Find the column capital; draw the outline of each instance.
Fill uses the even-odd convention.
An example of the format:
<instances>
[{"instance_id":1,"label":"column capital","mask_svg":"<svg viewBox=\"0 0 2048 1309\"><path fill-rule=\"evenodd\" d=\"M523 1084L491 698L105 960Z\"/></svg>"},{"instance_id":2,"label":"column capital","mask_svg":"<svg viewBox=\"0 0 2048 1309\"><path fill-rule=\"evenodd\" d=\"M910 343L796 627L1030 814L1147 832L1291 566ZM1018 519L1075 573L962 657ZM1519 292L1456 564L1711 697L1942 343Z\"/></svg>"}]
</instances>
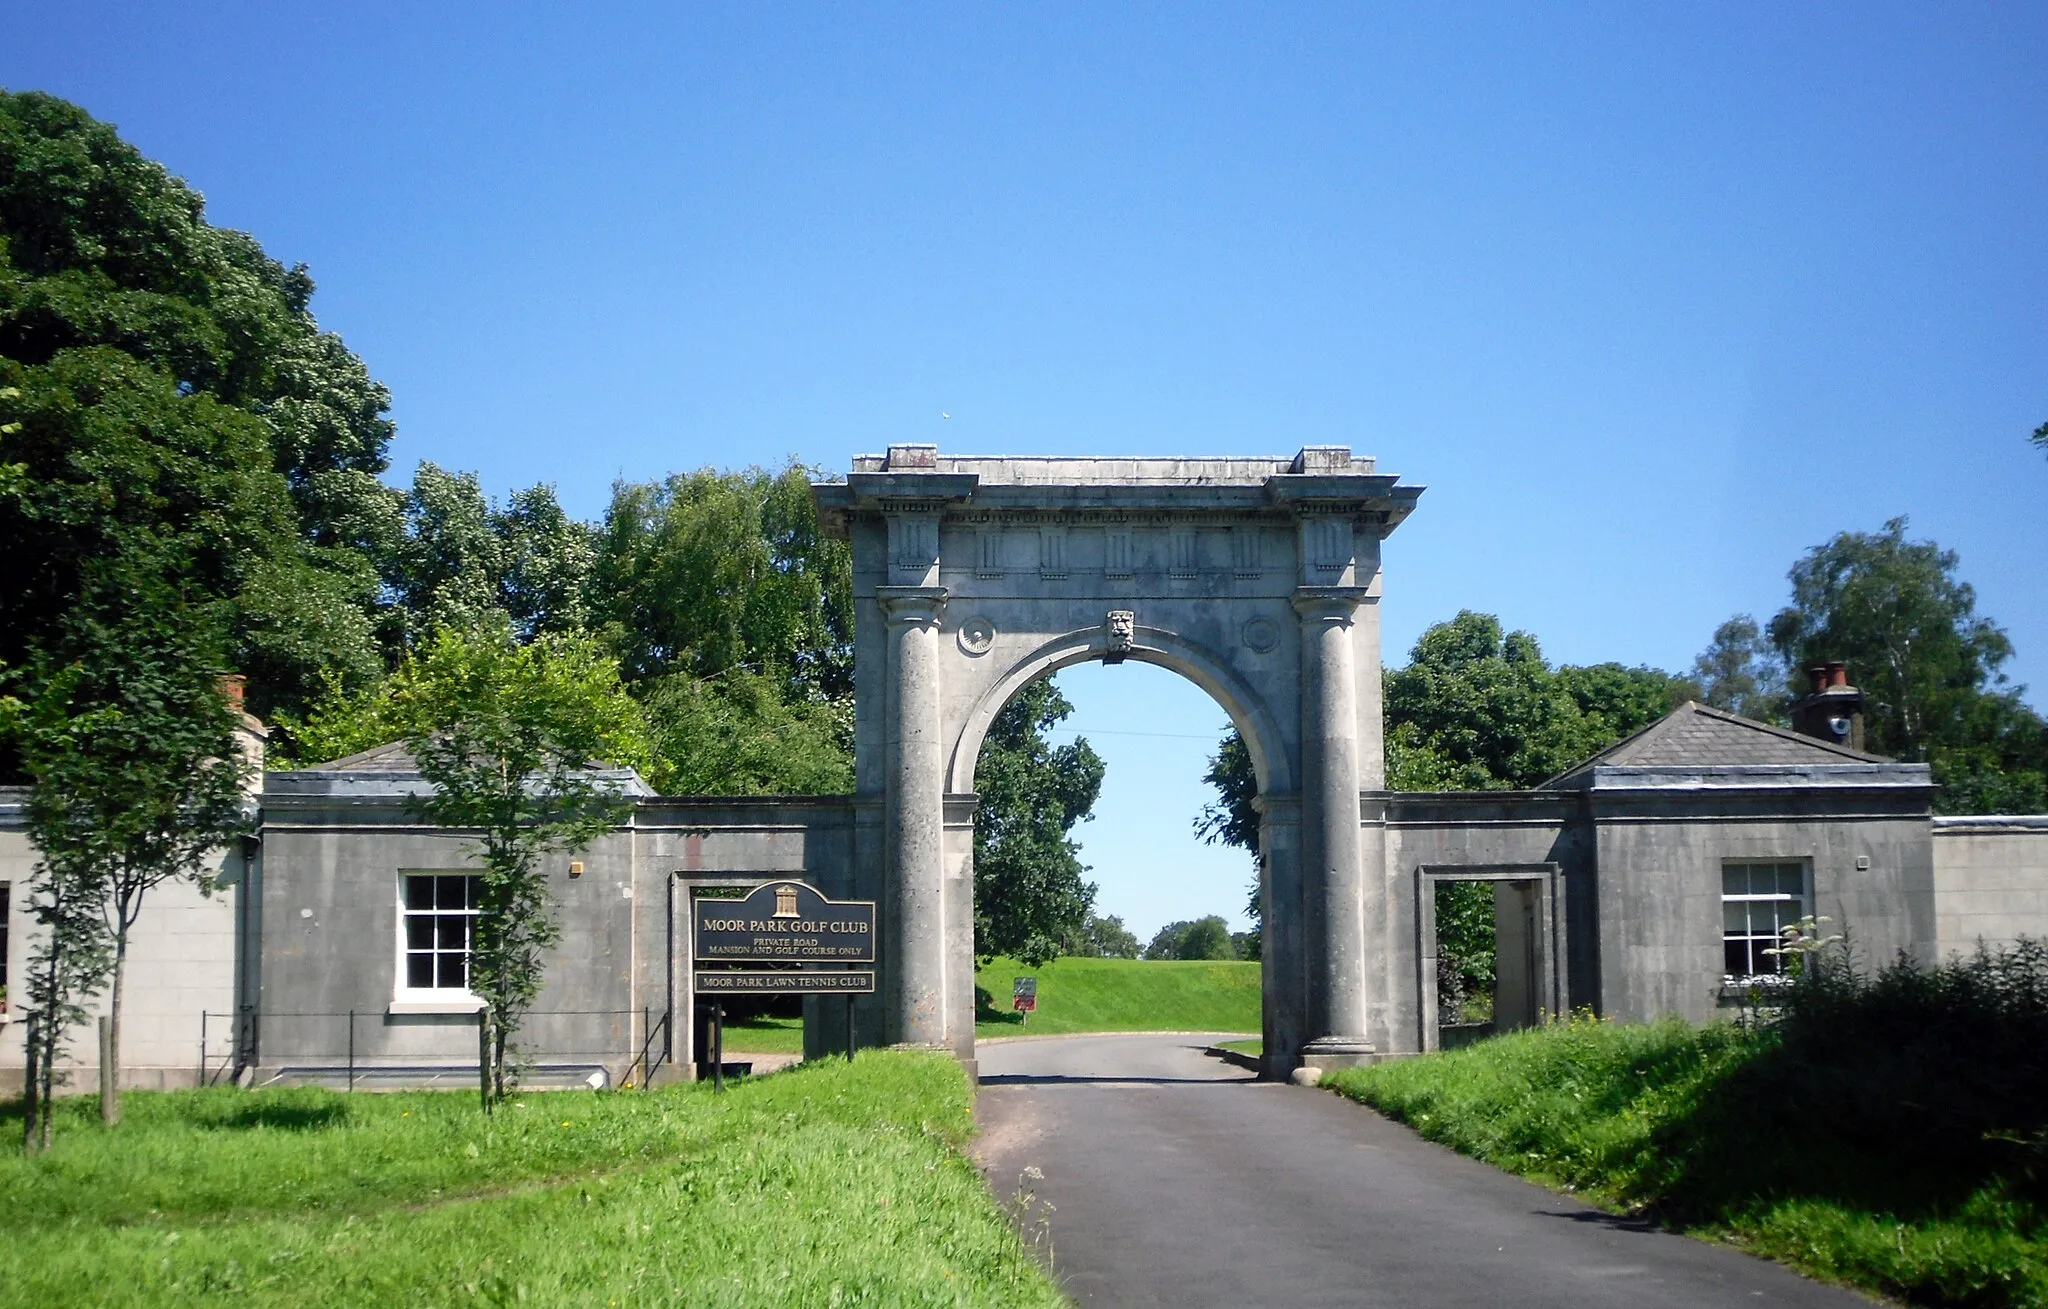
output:
<instances>
[{"instance_id":1,"label":"column capital","mask_svg":"<svg viewBox=\"0 0 2048 1309\"><path fill-rule=\"evenodd\" d=\"M1317 586L1303 585L1295 588L1292 598L1293 607L1305 621L1350 621L1359 606L1369 597L1369 588L1356 586Z\"/></svg>"},{"instance_id":2,"label":"column capital","mask_svg":"<svg viewBox=\"0 0 2048 1309\"><path fill-rule=\"evenodd\" d=\"M880 585L875 588L875 596L890 624L916 625L936 622L945 607L949 594L946 587Z\"/></svg>"},{"instance_id":3,"label":"column capital","mask_svg":"<svg viewBox=\"0 0 2048 1309\"><path fill-rule=\"evenodd\" d=\"M1262 792L1252 800L1252 806L1267 822L1284 825L1298 825L1301 820L1301 795L1297 792L1274 793Z\"/></svg>"}]
</instances>

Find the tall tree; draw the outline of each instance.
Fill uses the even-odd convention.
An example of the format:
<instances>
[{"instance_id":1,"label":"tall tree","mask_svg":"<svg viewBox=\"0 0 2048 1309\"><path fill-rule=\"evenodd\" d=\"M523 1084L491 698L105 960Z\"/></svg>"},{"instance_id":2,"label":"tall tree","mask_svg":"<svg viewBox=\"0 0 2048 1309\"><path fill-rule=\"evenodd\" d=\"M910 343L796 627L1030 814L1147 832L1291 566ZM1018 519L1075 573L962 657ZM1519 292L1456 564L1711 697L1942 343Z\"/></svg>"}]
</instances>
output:
<instances>
[{"instance_id":1,"label":"tall tree","mask_svg":"<svg viewBox=\"0 0 2048 1309\"><path fill-rule=\"evenodd\" d=\"M151 891L171 881L188 881L208 891L220 850L248 828L254 812L246 791L251 762L235 738L237 708L221 695L213 623L180 610L168 597L143 594L117 610L72 615L72 625L98 629L72 644L76 660L40 681L40 693L17 722L22 755L32 778L26 828L39 856L38 900L49 907L47 927L68 937L78 961L48 960L43 965L56 1019L69 1011L58 978L94 979L88 961L104 957L110 1039L101 1074L103 1121L120 1121L119 1076L126 965L133 932ZM102 934L81 937L67 920L81 891L91 895L102 917Z\"/></svg>"},{"instance_id":2,"label":"tall tree","mask_svg":"<svg viewBox=\"0 0 2048 1309\"><path fill-rule=\"evenodd\" d=\"M1140 943L1118 916L1099 916L1091 913L1080 927L1060 943L1059 955L1096 958L1138 959L1141 952Z\"/></svg>"},{"instance_id":3,"label":"tall tree","mask_svg":"<svg viewBox=\"0 0 2048 1309\"><path fill-rule=\"evenodd\" d=\"M467 627L506 620L520 639L530 640L547 633L572 633L588 627L588 595L595 558L593 531L564 513L552 487L541 485L514 492L502 506L486 496L475 473L451 473L423 460L402 500L400 529L379 558L392 609L389 638L406 650L426 643L443 626Z\"/></svg>"},{"instance_id":4,"label":"tall tree","mask_svg":"<svg viewBox=\"0 0 2048 1309\"><path fill-rule=\"evenodd\" d=\"M975 827L975 951L980 958L1009 955L1036 966L1059 954L1059 943L1084 927L1097 888L1086 880L1070 830L1091 815L1104 775L1104 763L1084 738L1054 748L1043 734L1072 714L1072 706L1048 679L1027 686L998 714L985 739L975 773L980 802Z\"/></svg>"},{"instance_id":5,"label":"tall tree","mask_svg":"<svg viewBox=\"0 0 2048 1309\"><path fill-rule=\"evenodd\" d=\"M1877 533L1843 532L1807 553L1791 568L1792 602L1769 623L1771 644L1791 668L1842 659L1866 697L1866 738L1871 751L1930 763L1944 791L1938 802L1948 812L2035 810L2048 805L2048 730L2001 671L2012 654L2012 643L1998 623L1977 614L1974 588L1957 578L1958 556L1930 541L1908 541L1906 518L1894 518Z\"/></svg>"},{"instance_id":6,"label":"tall tree","mask_svg":"<svg viewBox=\"0 0 2048 1309\"><path fill-rule=\"evenodd\" d=\"M852 784L852 610L850 557L845 544L819 533L806 469L793 463L779 470L680 474L658 483L619 483L597 537L591 615L647 706L668 784L684 791L717 794L748 790L796 794L846 791Z\"/></svg>"},{"instance_id":7,"label":"tall tree","mask_svg":"<svg viewBox=\"0 0 2048 1309\"><path fill-rule=\"evenodd\" d=\"M1199 919L1172 922L1162 927L1144 951L1144 959L1155 960L1229 961L1239 957L1225 918L1211 914Z\"/></svg>"},{"instance_id":8,"label":"tall tree","mask_svg":"<svg viewBox=\"0 0 2048 1309\"><path fill-rule=\"evenodd\" d=\"M223 519L223 557L239 555L218 596L231 599L228 656L252 675L251 703L259 711L303 704L327 678L360 681L379 671L370 622L378 581L362 547L385 518L388 494L377 481L391 433L387 395L337 337L320 331L308 308L314 287L303 266L286 269L247 235L206 224L202 197L75 106L39 93L0 93L0 385L21 390L23 431L0 441L42 443L65 427L125 425L130 457L156 446L174 459L206 460L189 442L202 426L247 430L234 455L237 470L277 476L282 511ZM94 544L76 517L41 518L18 504L0 510L0 531L19 551L0 585L0 605L11 618L0 630L0 662L24 668L31 648L70 604L72 567ZM30 492L50 473L47 444L25 453L0 447L0 465L21 463ZM274 539L251 551L248 538L258 526ZM183 506L173 497L159 507L175 515Z\"/></svg>"},{"instance_id":9,"label":"tall tree","mask_svg":"<svg viewBox=\"0 0 2048 1309\"><path fill-rule=\"evenodd\" d=\"M1702 701L1708 705L1758 721L1781 724L1790 702L1787 674L1781 659L1754 618L1747 614L1737 614L1716 627L1708 648L1695 660L1694 677L1702 687Z\"/></svg>"},{"instance_id":10,"label":"tall tree","mask_svg":"<svg viewBox=\"0 0 2048 1309\"><path fill-rule=\"evenodd\" d=\"M636 765L647 752L640 711L620 683L616 664L589 637L545 636L523 646L502 628L445 629L395 676L390 698L394 716L405 725L405 739L431 789L414 802L423 816L439 826L476 832L473 844L480 868L479 912L468 966L470 990L486 1003L480 1041L480 1088L486 1107L505 1098L508 1051L544 980L546 953L560 937L542 856L580 848L609 830L630 810L630 801L596 771L602 763Z\"/></svg>"}]
</instances>

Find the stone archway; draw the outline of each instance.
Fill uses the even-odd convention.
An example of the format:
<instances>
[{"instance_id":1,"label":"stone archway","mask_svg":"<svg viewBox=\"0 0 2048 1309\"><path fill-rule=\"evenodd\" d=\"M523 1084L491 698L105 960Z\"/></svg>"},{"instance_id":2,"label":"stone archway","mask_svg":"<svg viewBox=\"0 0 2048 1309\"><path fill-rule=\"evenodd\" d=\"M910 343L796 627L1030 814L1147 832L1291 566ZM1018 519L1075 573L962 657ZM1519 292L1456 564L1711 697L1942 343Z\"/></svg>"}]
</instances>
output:
<instances>
[{"instance_id":1,"label":"stone archway","mask_svg":"<svg viewBox=\"0 0 2048 1309\"><path fill-rule=\"evenodd\" d=\"M1390 997L1368 994L1368 904L1382 882L1384 827L1361 822L1360 794L1383 786L1378 630L1379 546L1421 494L1340 447L1308 447L1292 459L1059 459L942 457L934 446L907 446L859 459L845 481L813 485L824 528L852 542L856 612L856 892L883 902L882 988L862 1021L862 1039L949 1049L973 1060L972 777L982 738L1000 707L1028 682L1084 659L1151 661L1183 674L1212 694L1246 736L1260 780L1266 1050L1269 1072L1371 1058Z\"/></svg>"}]
</instances>

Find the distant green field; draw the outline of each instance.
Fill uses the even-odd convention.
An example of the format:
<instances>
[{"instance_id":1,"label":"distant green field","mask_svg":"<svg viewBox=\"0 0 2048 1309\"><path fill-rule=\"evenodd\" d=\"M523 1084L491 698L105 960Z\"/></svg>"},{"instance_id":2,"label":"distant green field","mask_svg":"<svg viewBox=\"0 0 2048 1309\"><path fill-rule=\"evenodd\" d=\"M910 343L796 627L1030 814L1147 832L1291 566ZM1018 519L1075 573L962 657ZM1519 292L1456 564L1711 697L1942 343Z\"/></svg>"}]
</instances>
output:
<instances>
[{"instance_id":1,"label":"distant green field","mask_svg":"<svg viewBox=\"0 0 2048 1309\"><path fill-rule=\"evenodd\" d=\"M1035 969L1001 957L977 972L977 986L988 993L992 1006L978 1014L977 1034L983 1037L1029 1033L1162 1030L1181 1031L1258 1032L1261 1026L1260 964L1253 962L1197 962L1062 958ZM1038 1007L1026 1023L1010 1012L1013 978L1029 975L1038 978Z\"/></svg>"},{"instance_id":2,"label":"distant green field","mask_svg":"<svg viewBox=\"0 0 2048 1309\"><path fill-rule=\"evenodd\" d=\"M725 1031L725 1048L728 1054L801 1053L803 1048L803 1020L799 1017L781 1017L763 1015L743 1020L728 1022Z\"/></svg>"}]
</instances>

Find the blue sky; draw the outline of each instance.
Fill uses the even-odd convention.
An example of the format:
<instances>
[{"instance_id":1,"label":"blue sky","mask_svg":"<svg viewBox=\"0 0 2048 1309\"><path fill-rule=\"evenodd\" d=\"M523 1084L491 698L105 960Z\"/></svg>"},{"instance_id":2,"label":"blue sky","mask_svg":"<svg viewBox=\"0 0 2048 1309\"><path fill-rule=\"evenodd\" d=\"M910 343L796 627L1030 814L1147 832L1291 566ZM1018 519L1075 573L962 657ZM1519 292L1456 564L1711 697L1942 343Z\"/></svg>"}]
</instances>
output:
<instances>
[{"instance_id":1,"label":"blue sky","mask_svg":"<svg viewBox=\"0 0 2048 1309\"><path fill-rule=\"evenodd\" d=\"M975 452L1287 453L1307 442L1347 442L1430 491L1387 551L1386 648L1398 657L1426 624L1472 606L1536 633L1554 659L1685 666L1728 613L1776 609L1791 560L1830 534L1899 515L1951 549L2020 652L2010 671L2048 704L2048 462L2024 440L2048 415L2048 14L2041 5L1565 6L607 6L601 15L559 7L103 5L17 6L0 43L0 84L76 99L206 194L213 221L252 230L275 256L312 265L319 313L395 392L397 476L422 458L479 471L496 491L548 480L577 513L599 513L612 479L794 457L829 467L901 439ZM1167 677L1087 668L1063 679L1113 769L1102 818L1083 831L1109 905L1142 926L1237 904L1241 870L1122 834L1198 806L1199 741L1108 734L1222 716Z\"/></svg>"}]
</instances>

